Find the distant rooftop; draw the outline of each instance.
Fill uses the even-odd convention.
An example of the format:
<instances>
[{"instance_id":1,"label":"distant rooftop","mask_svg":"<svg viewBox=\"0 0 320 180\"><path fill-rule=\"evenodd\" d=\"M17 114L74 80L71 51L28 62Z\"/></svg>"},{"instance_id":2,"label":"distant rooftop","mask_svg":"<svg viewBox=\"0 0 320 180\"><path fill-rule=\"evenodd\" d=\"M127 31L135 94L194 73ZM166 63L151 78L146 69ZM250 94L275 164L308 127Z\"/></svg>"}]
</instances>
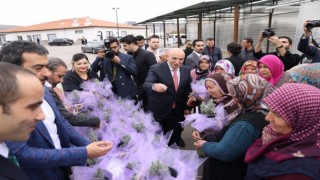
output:
<instances>
[{"instance_id":1,"label":"distant rooftop","mask_svg":"<svg viewBox=\"0 0 320 180\"><path fill-rule=\"evenodd\" d=\"M96 19L92 19L88 17L82 17L84 18L79 18L65 19L49 22L33 25L29 26L17 27L13 27L9 29L3 30L0 29L0 32L5 32L9 33L18 32L41 31L46 30L70 29L78 28L95 27L117 27L117 24L114 22L105 21ZM130 28L134 29L141 28L139 27L133 26L126 24L122 24L118 23L119 28ZM141 27L143 29L145 27Z\"/></svg>"}]
</instances>

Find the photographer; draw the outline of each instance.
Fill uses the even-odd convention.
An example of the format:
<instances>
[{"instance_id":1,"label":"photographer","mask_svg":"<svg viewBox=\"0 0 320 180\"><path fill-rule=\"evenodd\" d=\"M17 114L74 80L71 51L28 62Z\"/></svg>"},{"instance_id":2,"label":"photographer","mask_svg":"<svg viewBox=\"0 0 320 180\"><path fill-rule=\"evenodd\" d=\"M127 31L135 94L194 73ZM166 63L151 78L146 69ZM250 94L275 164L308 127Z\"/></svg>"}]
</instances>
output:
<instances>
[{"instance_id":1,"label":"photographer","mask_svg":"<svg viewBox=\"0 0 320 180\"><path fill-rule=\"evenodd\" d=\"M309 38L312 34L311 30L313 27L317 27L320 26L320 20L316 21L309 21L309 20L305 22L303 26L304 30L304 33L300 39L298 46L298 50L300 51L306 55L311 56L312 60L311 63L315 63L320 62L320 55L319 44L318 47L310 45L309 44Z\"/></svg>"},{"instance_id":2,"label":"photographer","mask_svg":"<svg viewBox=\"0 0 320 180\"><path fill-rule=\"evenodd\" d=\"M285 71L292 68L292 67L297 65L298 64L300 59L300 55L296 54L292 54L289 50L292 44L292 40L289 37L285 36L276 36L274 32L270 29L266 29L265 31L260 32L258 43L256 44L255 49L254 57L258 59L262 58L264 55L271 54L275 55L283 62ZM261 45L264 38L268 38L268 39L276 48L276 52L267 53L263 53L261 49Z\"/></svg>"},{"instance_id":3,"label":"photographer","mask_svg":"<svg viewBox=\"0 0 320 180\"><path fill-rule=\"evenodd\" d=\"M105 43L107 49L99 51L96 59L91 66L92 71L96 72L100 71L100 75L99 80L102 81L107 77L112 84L112 89L114 93L122 98L126 98L135 99L137 94L137 88L131 76L132 75L137 75L138 71L133 58L131 55L125 54L120 52L120 44L117 38L110 38L109 41Z\"/></svg>"}]
</instances>

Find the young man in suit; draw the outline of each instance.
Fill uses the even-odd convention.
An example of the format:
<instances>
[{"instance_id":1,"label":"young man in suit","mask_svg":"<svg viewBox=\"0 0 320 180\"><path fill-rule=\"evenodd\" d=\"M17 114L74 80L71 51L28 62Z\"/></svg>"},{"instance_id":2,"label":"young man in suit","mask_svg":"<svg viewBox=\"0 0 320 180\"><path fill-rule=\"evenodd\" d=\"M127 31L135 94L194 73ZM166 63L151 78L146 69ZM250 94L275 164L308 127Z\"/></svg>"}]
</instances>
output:
<instances>
[{"instance_id":1,"label":"young man in suit","mask_svg":"<svg viewBox=\"0 0 320 180\"><path fill-rule=\"evenodd\" d=\"M185 54L183 50L178 48L174 48L169 50L169 54L168 61L163 63L157 64L150 67L148 75L145 81L143 86L144 90L148 92L148 104L147 109L152 112L156 121L160 123L165 134L173 129L173 133L168 144L169 145L176 143L181 147L184 147L185 145L181 137L182 128L180 122L184 120L184 114L190 114L190 110L188 109L187 105L188 96L191 91L191 85L190 68L184 65L183 64Z\"/></svg>"},{"instance_id":2,"label":"young man in suit","mask_svg":"<svg viewBox=\"0 0 320 180\"><path fill-rule=\"evenodd\" d=\"M192 44L193 48L193 52L187 57L185 61L185 65L189 66L191 70L197 67L199 63L200 59L200 57L203 53L204 49L204 43L202 39L198 39L194 40Z\"/></svg>"},{"instance_id":3,"label":"young man in suit","mask_svg":"<svg viewBox=\"0 0 320 180\"><path fill-rule=\"evenodd\" d=\"M0 62L0 104L0 168L0 179L15 179L20 180L29 179L23 170L18 167L18 164L13 163L14 157L9 156L10 152L4 141L26 141L35 127L37 122L45 118L40 106L43 98L43 87L41 83L38 79L32 72L18 66L8 63Z\"/></svg>"},{"instance_id":4,"label":"young man in suit","mask_svg":"<svg viewBox=\"0 0 320 180\"><path fill-rule=\"evenodd\" d=\"M71 166L85 165L87 158L92 158L104 155L112 148L112 143L108 141L100 141L91 143L74 129L61 115L47 87L45 86L43 103L41 104L41 108L44 113L45 117L44 121L38 122L28 141L19 143L15 142L6 142L12 154L16 156L19 161L21 168L25 170L30 179L36 180L49 179L55 180L68 179ZM8 62L14 64L19 65L34 72L42 83L44 84L49 74L48 65L48 50L43 46L33 42L27 41L14 41L3 46L0 52L0 61Z\"/></svg>"},{"instance_id":5,"label":"young man in suit","mask_svg":"<svg viewBox=\"0 0 320 180\"><path fill-rule=\"evenodd\" d=\"M138 91L138 101L142 100L142 106L145 111L146 109L147 103L146 92L142 90L144 89L142 87L145 80L147 76L150 66L157 64L156 58L155 58L154 54L148 51L141 48L139 48L136 37L132 35L128 35L123 38L119 41L123 44L123 49L129 53L127 54L129 54L133 55L134 61L138 70L138 71L137 75L134 75L133 78L137 87Z\"/></svg>"}]
</instances>

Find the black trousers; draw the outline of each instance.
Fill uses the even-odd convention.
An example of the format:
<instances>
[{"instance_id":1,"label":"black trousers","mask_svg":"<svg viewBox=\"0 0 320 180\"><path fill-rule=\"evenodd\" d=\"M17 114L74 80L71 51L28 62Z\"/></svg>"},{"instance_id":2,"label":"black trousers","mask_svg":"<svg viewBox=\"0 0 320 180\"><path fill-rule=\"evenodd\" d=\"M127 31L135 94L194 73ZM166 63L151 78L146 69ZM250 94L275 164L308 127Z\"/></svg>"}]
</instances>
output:
<instances>
[{"instance_id":1,"label":"black trousers","mask_svg":"<svg viewBox=\"0 0 320 180\"><path fill-rule=\"evenodd\" d=\"M184 119L181 119L181 115L179 115L176 109L172 109L167 119L164 120L160 123L162 127L164 134L168 133L169 131L173 130L173 132L168 144L169 146L175 143L178 143L181 138L181 134L183 130L183 129L180 123L178 123ZM183 115L182 116L183 118Z\"/></svg>"}]
</instances>

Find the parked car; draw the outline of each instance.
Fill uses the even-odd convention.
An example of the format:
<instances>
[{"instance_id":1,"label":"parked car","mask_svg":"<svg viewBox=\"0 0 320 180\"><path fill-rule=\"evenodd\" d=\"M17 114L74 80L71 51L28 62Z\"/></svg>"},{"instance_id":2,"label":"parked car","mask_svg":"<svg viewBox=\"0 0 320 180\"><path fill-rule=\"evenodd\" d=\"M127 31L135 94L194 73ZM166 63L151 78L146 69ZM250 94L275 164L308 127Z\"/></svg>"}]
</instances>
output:
<instances>
[{"instance_id":1,"label":"parked car","mask_svg":"<svg viewBox=\"0 0 320 180\"><path fill-rule=\"evenodd\" d=\"M81 46L81 51L84 53L88 53L88 52L90 53L97 54L99 50L103 49L105 48L104 43L104 41L91 41L86 44Z\"/></svg>"},{"instance_id":2,"label":"parked car","mask_svg":"<svg viewBox=\"0 0 320 180\"><path fill-rule=\"evenodd\" d=\"M70 39L66 38L59 38L55 39L47 44L51 45L49 46L55 45L59 45L57 46L62 45L70 45L74 44L74 41Z\"/></svg>"}]
</instances>

